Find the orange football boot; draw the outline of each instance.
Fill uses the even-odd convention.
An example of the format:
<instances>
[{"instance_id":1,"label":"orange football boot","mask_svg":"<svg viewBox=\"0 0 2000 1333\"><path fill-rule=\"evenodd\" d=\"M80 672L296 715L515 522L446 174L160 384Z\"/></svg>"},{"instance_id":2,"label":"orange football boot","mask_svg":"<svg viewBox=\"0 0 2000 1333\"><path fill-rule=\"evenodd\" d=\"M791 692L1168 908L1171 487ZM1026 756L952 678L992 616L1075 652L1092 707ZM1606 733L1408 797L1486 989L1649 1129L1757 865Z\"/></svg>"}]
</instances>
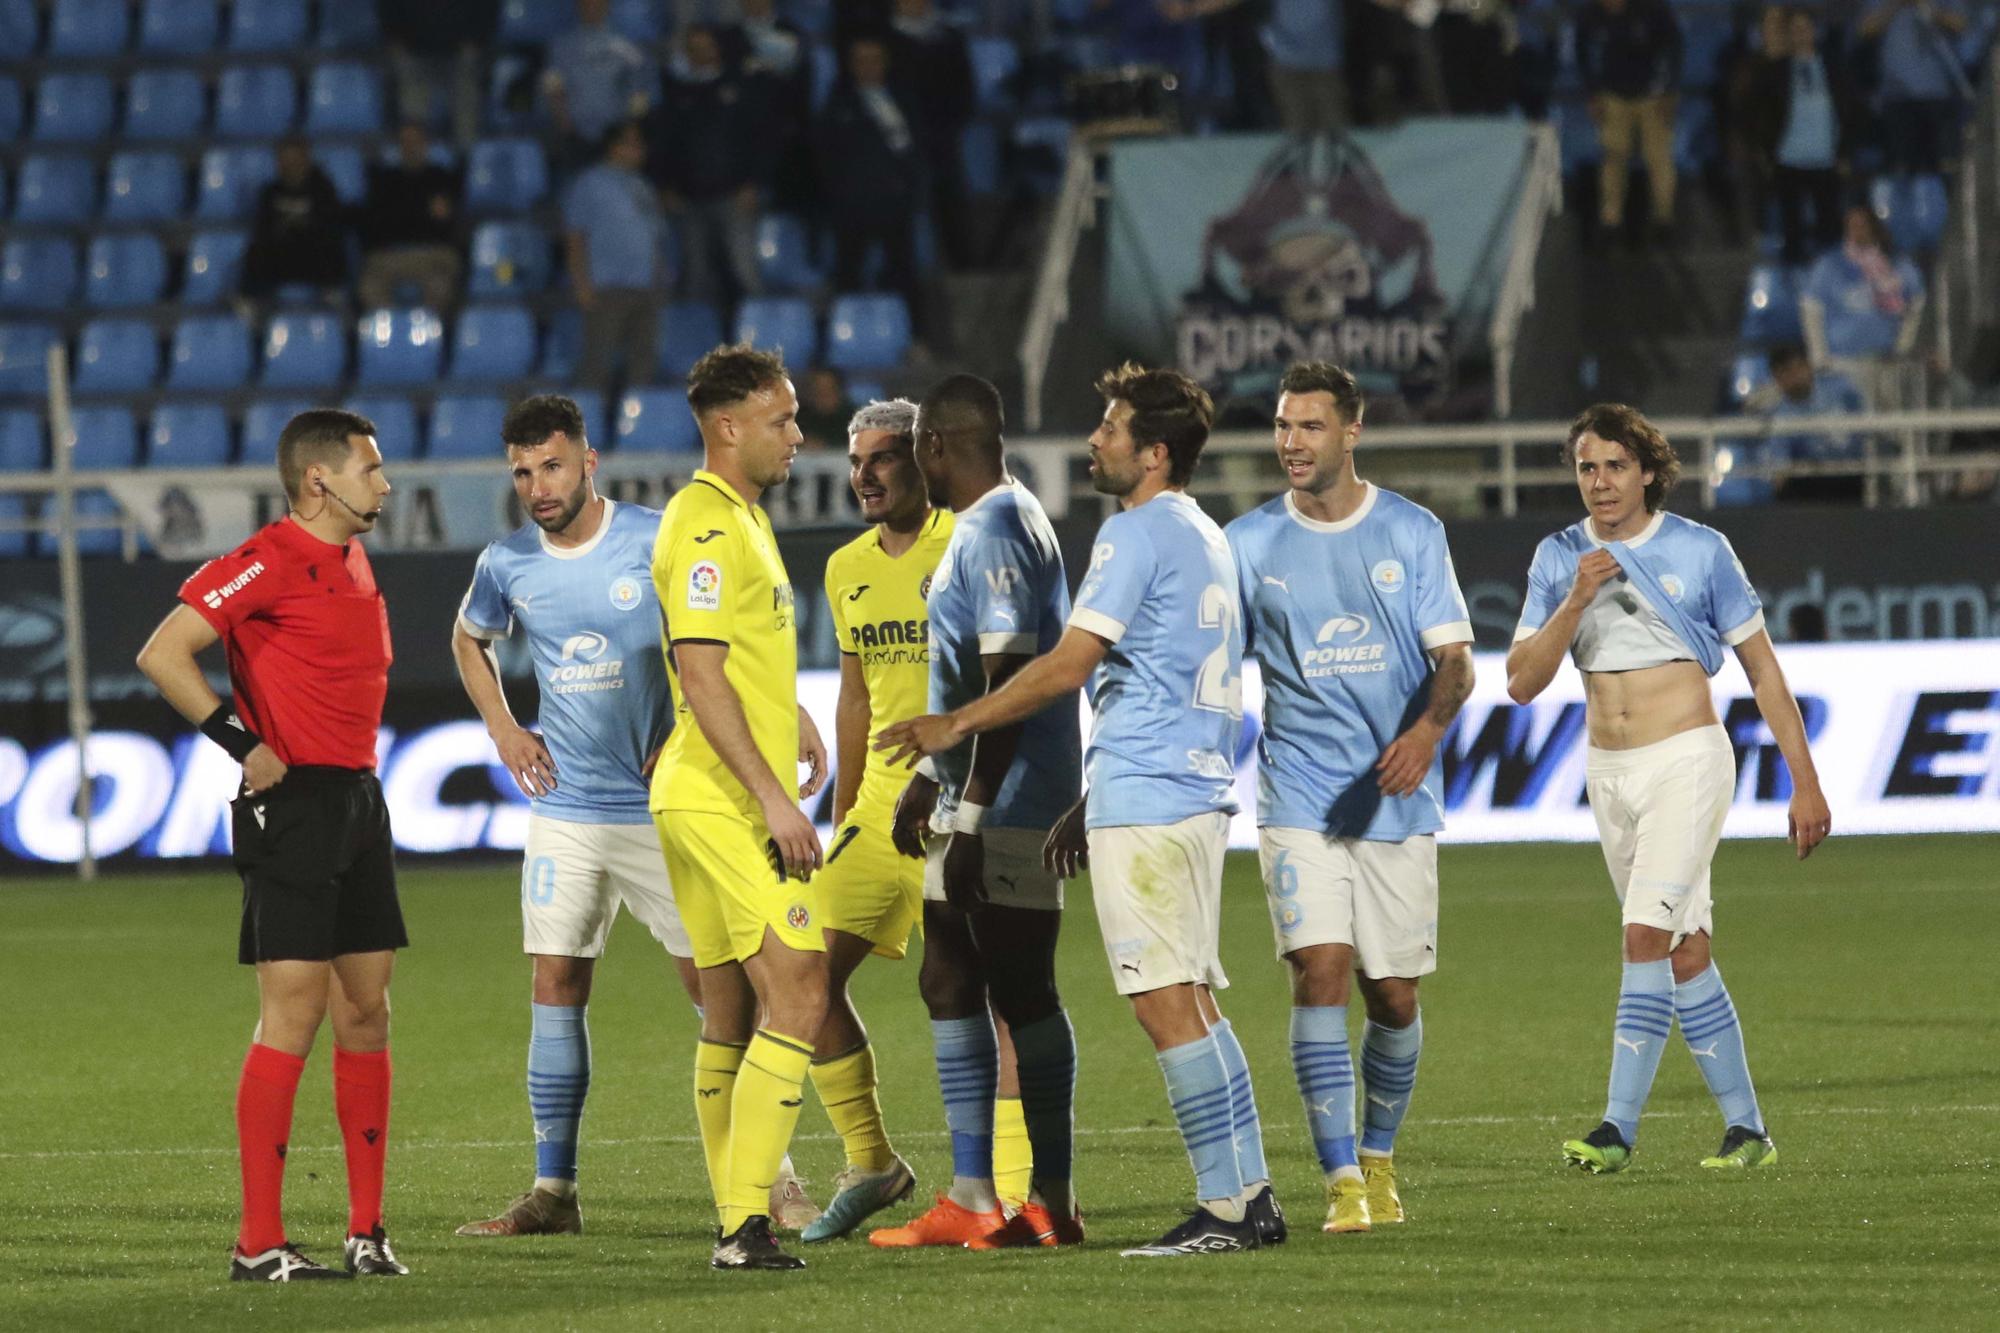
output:
<instances>
[{"instance_id":1,"label":"orange football boot","mask_svg":"<svg viewBox=\"0 0 2000 1333\"><path fill-rule=\"evenodd\" d=\"M1066 1219L1058 1219L1042 1204L1030 1200L1002 1226L977 1239L967 1242L967 1249L988 1250L1016 1247L1053 1247L1082 1244L1084 1235L1080 1213Z\"/></svg>"},{"instance_id":2,"label":"orange football boot","mask_svg":"<svg viewBox=\"0 0 2000 1333\"><path fill-rule=\"evenodd\" d=\"M940 1195L933 1207L903 1226L877 1229L869 1234L869 1244L883 1248L905 1248L929 1246L950 1246L961 1247L1002 1227L1007 1219L997 1207L989 1212L974 1212Z\"/></svg>"}]
</instances>

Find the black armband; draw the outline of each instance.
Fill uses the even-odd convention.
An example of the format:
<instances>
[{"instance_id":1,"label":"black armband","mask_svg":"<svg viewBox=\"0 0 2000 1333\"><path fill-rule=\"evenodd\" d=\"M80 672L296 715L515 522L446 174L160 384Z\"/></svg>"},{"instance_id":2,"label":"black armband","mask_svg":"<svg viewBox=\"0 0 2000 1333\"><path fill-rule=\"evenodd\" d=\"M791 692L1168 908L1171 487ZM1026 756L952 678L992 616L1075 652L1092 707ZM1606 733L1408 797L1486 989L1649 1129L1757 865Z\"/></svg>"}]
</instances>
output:
<instances>
[{"instance_id":1,"label":"black armband","mask_svg":"<svg viewBox=\"0 0 2000 1333\"><path fill-rule=\"evenodd\" d=\"M243 762L253 750L263 743L262 739L244 726L229 703L224 702L199 726L201 733L225 750L238 763Z\"/></svg>"}]
</instances>

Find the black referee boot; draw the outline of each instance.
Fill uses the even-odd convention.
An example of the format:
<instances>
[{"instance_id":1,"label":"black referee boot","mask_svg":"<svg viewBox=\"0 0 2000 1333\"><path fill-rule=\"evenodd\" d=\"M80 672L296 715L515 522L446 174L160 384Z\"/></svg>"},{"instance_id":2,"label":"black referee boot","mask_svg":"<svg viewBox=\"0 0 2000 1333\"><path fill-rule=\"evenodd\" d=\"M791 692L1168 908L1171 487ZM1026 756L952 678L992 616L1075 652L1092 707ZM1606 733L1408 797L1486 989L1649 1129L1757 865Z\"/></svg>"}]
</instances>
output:
<instances>
[{"instance_id":1,"label":"black referee boot","mask_svg":"<svg viewBox=\"0 0 2000 1333\"><path fill-rule=\"evenodd\" d=\"M760 1214L747 1218L732 1235L722 1238L718 1227L718 1240L711 1259L711 1267L720 1270L797 1270L806 1267L804 1261L783 1251L778 1245L771 1232L770 1218Z\"/></svg>"},{"instance_id":2,"label":"black referee boot","mask_svg":"<svg viewBox=\"0 0 2000 1333\"><path fill-rule=\"evenodd\" d=\"M352 1274L317 1263L301 1252L295 1244L287 1242L282 1245L255 1255L232 1252L229 1281L255 1281L284 1283L309 1280L347 1280Z\"/></svg>"},{"instance_id":3,"label":"black referee boot","mask_svg":"<svg viewBox=\"0 0 2000 1333\"><path fill-rule=\"evenodd\" d=\"M344 1257L348 1272L355 1277L387 1276L396 1277L407 1275L410 1270L395 1258L383 1227L379 1224L372 1232L352 1234L345 1240Z\"/></svg>"}]
</instances>

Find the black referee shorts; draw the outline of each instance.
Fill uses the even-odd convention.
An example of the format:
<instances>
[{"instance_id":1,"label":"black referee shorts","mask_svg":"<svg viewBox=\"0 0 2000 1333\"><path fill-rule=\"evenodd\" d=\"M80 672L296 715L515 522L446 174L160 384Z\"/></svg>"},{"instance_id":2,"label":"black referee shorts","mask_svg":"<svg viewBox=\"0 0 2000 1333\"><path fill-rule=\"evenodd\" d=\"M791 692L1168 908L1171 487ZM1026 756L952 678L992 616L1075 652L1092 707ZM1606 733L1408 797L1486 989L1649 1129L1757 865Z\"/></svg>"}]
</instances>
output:
<instances>
[{"instance_id":1,"label":"black referee shorts","mask_svg":"<svg viewBox=\"0 0 2000 1333\"><path fill-rule=\"evenodd\" d=\"M233 803L233 861L245 884L238 959L243 964L283 960L325 961L346 954L399 949L408 943L397 894L390 824L379 781L372 772L304 766L291 768L280 785L255 797L239 796Z\"/></svg>"}]
</instances>

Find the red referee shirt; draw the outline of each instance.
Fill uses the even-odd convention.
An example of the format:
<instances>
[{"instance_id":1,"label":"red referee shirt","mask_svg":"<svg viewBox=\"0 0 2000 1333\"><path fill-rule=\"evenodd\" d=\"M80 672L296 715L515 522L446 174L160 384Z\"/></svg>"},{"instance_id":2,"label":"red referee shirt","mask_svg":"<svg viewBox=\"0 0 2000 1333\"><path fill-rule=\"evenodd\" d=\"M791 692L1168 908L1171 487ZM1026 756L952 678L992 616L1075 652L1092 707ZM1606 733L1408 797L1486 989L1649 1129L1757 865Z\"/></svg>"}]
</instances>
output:
<instances>
[{"instance_id":1,"label":"red referee shirt","mask_svg":"<svg viewBox=\"0 0 2000 1333\"><path fill-rule=\"evenodd\" d=\"M235 551L206 563L183 584L179 596L217 630L225 644L237 715L286 763L372 770L392 653L386 607L360 542L328 545L286 517L266 526Z\"/></svg>"}]
</instances>

